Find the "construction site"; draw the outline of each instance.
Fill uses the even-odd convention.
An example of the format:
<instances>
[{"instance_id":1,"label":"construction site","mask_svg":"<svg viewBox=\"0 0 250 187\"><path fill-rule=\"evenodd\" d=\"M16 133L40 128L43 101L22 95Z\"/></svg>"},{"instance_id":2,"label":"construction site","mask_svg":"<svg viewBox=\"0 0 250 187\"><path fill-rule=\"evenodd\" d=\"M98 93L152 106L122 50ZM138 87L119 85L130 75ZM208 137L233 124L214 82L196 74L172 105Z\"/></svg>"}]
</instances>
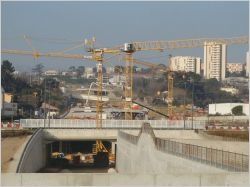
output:
<instances>
[{"instance_id":1,"label":"construction site","mask_svg":"<svg viewBox=\"0 0 250 187\"><path fill-rule=\"evenodd\" d=\"M70 186L156 185L183 186L187 185L196 186L249 186L249 103L245 88L228 87L228 83L224 83L226 69L226 48L238 46L245 46L249 44L249 37L244 35L233 37L215 37L167 40L149 40L141 41L133 40L114 45L99 45L98 38L85 39L67 48L55 50L39 50L34 43L44 42L53 43L57 38L44 39L23 35L22 39L30 50L2 46L1 55L9 59L23 57L32 59L36 63L53 59L58 59L58 67L61 60L80 61L83 65L90 63L93 68L87 66L81 69L81 74L71 66L71 71L58 73L52 69L39 74L37 70L34 77L10 72L12 64L6 61L2 62L2 98L3 102L1 128L2 186L29 186L33 185ZM190 50L204 48L204 63L199 58L174 56L175 50ZM160 53L164 53L164 64L156 61ZM145 55L151 60L143 60ZM74 50L79 50L83 53L75 53ZM6 114L15 110L12 115ZM13 81L19 81L16 86ZM15 86L15 92L10 88ZM181 66L182 59L185 66ZM224 90L231 90L230 94ZM233 93L238 88L238 92Z\"/></svg>"}]
</instances>

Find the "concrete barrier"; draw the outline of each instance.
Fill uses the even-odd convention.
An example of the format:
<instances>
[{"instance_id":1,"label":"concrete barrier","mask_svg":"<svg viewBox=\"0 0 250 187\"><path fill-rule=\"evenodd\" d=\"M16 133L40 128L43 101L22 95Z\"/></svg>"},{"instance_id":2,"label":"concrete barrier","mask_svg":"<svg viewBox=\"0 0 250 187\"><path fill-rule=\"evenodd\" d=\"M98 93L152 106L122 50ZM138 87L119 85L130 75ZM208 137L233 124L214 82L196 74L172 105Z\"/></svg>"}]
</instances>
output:
<instances>
[{"instance_id":1,"label":"concrete barrier","mask_svg":"<svg viewBox=\"0 0 250 187\"><path fill-rule=\"evenodd\" d=\"M205 174L189 173L175 173L167 172L169 173L156 175L152 174L122 174L114 173L116 174L98 173L55 173L51 174L45 173L38 173L30 174L26 173L18 174L8 173L2 174L1 186L116 186L123 185L130 186L128 185L153 186L249 186L249 173L215 173L211 174L203 173Z\"/></svg>"},{"instance_id":2,"label":"concrete barrier","mask_svg":"<svg viewBox=\"0 0 250 187\"><path fill-rule=\"evenodd\" d=\"M26 146L19 162L17 170L17 173L32 173L36 172L40 169L44 167L46 163L45 152L46 151L45 146L43 143L43 131L44 130L40 129L35 132L26 145Z\"/></svg>"},{"instance_id":3,"label":"concrete barrier","mask_svg":"<svg viewBox=\"0 0 250 187\"><path fill-rule=\"evenodd\" d=\"M197 162L173 155L164 153L164 152L157 150L153 141L153 140L149 134L142 133L136 145L123 139L118 136L117 143L116 168L119 173L126 174L162 174L167 173L170 171L176 173L180 172L191 173L213 173L220 172L222 173L227 172L219 168L215 168L215 167Z\"/></svg>"}]
</instances>

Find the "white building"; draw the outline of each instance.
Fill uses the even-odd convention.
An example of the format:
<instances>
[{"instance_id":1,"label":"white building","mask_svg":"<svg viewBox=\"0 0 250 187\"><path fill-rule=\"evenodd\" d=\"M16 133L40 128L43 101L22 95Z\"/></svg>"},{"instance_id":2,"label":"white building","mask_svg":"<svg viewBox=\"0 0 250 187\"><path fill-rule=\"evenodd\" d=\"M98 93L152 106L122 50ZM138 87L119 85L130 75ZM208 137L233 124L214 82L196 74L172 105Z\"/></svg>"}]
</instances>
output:
<instances>
[{"instance_id":1,"label":"white building","mask_svg":"<svg viewBox=\"0 0 250 187\"><path fill-rule=\"evenodd\" d=\"M250 68L250 55L249 50L246 54L246 76L250 75L249 74Z\"/></svg>"},{"instance_id":2,"label":"white building","mask_svg":"<svg viewBox=\"0 0 250 187\"><path fill-rule=\"evenodd\" d=\"M1 89L1 115L4 116L16 116L17 114L17 103L12 103L13 95L9 93L5 93L5 91L2 86Z\"/></svg>"},{"instance_id":3,"label":"white building","mask_svg":"<svg viewBox=\"0 0 250 187\"><path fill-rule=\"evenodd\" d=\"M243 64L239 63L227 63L226 68L227 66L227 71L231 73L239 73L243 71Z\"/></svg>"},{"instance_id":4,"label":"white building","mask_svg":"<svg viewBox=\"0 0 250 187\"><path fill-rule=\"evenodd\" d=\"M86 67L85 70L86 73L93 73L93 68L91 67Z\"/></svg>"},{"instance_id":5,"label":"white building","mask_svg":"<svg viewBox=\"0 0 250 187\"><path fill-rule=\"evenodd\" d=\"M204 45L204 76L206 79L215 78L219 81L223 80L225 79L226 67L226 58L227 54L226 49L226 45L222 43L210 42L205 42Z\"/></svg>"},{"instance_id":6,"label":"white building","mask_svg":"<svg viewBox=\"0 0 250 187\"><path fill-rule=\"evenodd\" d=\"M243 107L243 111L242 112L246 115L248 116L249 114L249 104L247 103L219 103L215 104L209 104L209 114L215 115L216 114L225 115L232 114L232 109L237 106L241 106Z\"/></svg>"},{"instance_id":7,"label":"white building","mask_svg":"<svg viewBox=\"0 0 250 187\"><path fill-rule=\"evenodd\" d=\"M113 67L107 67L106 69L106 73L109 74L110 74L114 73L114 69L116 68Z\"/></svg>"},{"instance_id":8,"label":"white building","mask_svg":"<svg viewBox=\"0 0 250 187\"><path fill-rule=\"evenodd\" d=\"M125 79L125 76L121 75L117 74L119 75L113 75L113 77L109 79L109 82L113 85L122 85L125 81L126 77Z\"/></svg>"},{"instance_id":9,"label":"white building","mask_svg":"<svg viewBox=\"0 0 250 187\"><path fill-rule=\"evenodd\" d=\"M44 74L47 76L57 76L58 75L58 71L54 70L48 70L47 72L46 70Z\"/></svg>"},{"instance_id":10,"label":"white building","mask_svg":"<svg viewBox=\"0 0 250 187\"><path fill-rule=\"evenodd\" d=\"M173 71L180 71L189 72L193 72L197 74L200 74L201 70L201 58L197 57L187 56L174 56L176 57L171 57L170 62L170 69Z\"/></svg>"},{"instance_id":11,"label":"white building","mask_svg":"<svg viewBox=\"0 0 250 187\"><path fill-rule=\"evenodd\" d=\"M223 91L233 94L231 95L235 95L239 93L239 90L235 88L231 87L223 87L219 89L222 91Z\"/></svg>"}]
</instances>

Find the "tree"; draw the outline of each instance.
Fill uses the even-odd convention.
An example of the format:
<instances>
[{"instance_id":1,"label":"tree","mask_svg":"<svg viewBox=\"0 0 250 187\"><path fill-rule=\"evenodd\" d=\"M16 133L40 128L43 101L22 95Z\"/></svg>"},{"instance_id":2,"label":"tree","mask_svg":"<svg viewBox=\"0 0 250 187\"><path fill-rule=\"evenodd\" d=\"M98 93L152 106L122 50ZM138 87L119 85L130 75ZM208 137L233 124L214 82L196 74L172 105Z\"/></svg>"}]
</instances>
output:
<instances>
[{"instance_id":1,"label":"tree","mask_svg":"<svg viewBox=\"0 0 250 187\"><path fill-rule=\"evenodd\" d=\"M124 73L125 71L125 67L123 66L116 65L114 68L114 72L117 73Z\"/></svg>"},{"instance_id":2,"label":"tree","mask_svg":"<svg viewBox=\"0 0 250 187\"><path fill-rule=\"evenodd\" d=\"M40 78L43 72L44 66L44 65L40 63L41 64L38 64L31 70L38 75L39 83L40 85Z\"/></svg>"},{"instance_id":3,"label":"tree","mask_svg":"<svg viewBox=\"0 0 250 187\"><path fill-rule=\"evenodd\" d=\"M79 66L76 70L77 73L79 77L83 75L85 72L85 66Z\"/></svg>"},{"instance_id":4,"label":"tree","mask_svg":"<svg viewBox=\"0 0 250 187\"><path fill-rule=\"evenodd\" d=\"M232 109L232 114L238 116L243 115L243 108L240 104L239 106L237 106L233 108Z\"/></svg>"},{"instance_id":5,"label":"tree","mask_svg":"<svg viewBox=\"0 0 250 187\"><path fill-rule=\"evenodd\" d=\"M76 71L76 67L74 66L70 66L69 69L69 71L74 72Z\"/></svg>"},{"instance_id":6,"label":"tree","mask_svg":"<svg viewBox=\"0 0 250 187\"><path fill-rule=\"evenodd\" d=\"M5 60L2 62L1 69L1 81L2 85L6 92L7 91L14 91L12 85L13 79L14 81L13 75L13 71L14 73L15 69L12 64L12 63L7 60Z\"/></svg>"}]
</instances>

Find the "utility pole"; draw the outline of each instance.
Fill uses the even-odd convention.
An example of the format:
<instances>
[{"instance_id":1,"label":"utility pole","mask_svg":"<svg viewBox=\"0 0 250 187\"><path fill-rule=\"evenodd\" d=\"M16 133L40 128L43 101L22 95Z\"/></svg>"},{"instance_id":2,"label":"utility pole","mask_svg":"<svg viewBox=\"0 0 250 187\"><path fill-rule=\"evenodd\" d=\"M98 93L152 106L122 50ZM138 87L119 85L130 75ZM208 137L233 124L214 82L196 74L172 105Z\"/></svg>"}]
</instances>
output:
<instances>
[{"instance_id":1,"label":"utility pole","mask_svg":"<svg viewBox=\"0 0 250 187\"><path fill-rule=\"evenodd\" d=\"M185 125L186 111L186 81L185 80L186 76L184 74L183 76L185 89L184 100L184 128L185 130Z\"/></svg>"},{"instance_id":2,"label":"utility pole","mask_svg":"<svg viewBox=\"0 0 250 187\"><path fill-rule=\"evenodd\" d=\"M44 103L43 101L44 105L44 127L45 129L46 121L46 76L44 79Z\"/></svg>"},{"instance_id":3,"label":"utility pole","mask_svg":"<svg viewBox=\"0 0 250 187\"><path fill-rule=\"evenodd\" d=\"M49 117L48 115L49 121L49 129L50 127L50 100L51 88L50 81L49 83L49 112L48 110L49 114Z\"/></svg>"},{"instance_id":4,"label":"utility pole","mask_svg":"<svg viewBox=\"0 0 250 187\"><path fill-rule=\"evenodd\" d=\"M193 114L194 100L194 82L192 78L192 131L193 129Z\"/></svg>"}]
</instances>

